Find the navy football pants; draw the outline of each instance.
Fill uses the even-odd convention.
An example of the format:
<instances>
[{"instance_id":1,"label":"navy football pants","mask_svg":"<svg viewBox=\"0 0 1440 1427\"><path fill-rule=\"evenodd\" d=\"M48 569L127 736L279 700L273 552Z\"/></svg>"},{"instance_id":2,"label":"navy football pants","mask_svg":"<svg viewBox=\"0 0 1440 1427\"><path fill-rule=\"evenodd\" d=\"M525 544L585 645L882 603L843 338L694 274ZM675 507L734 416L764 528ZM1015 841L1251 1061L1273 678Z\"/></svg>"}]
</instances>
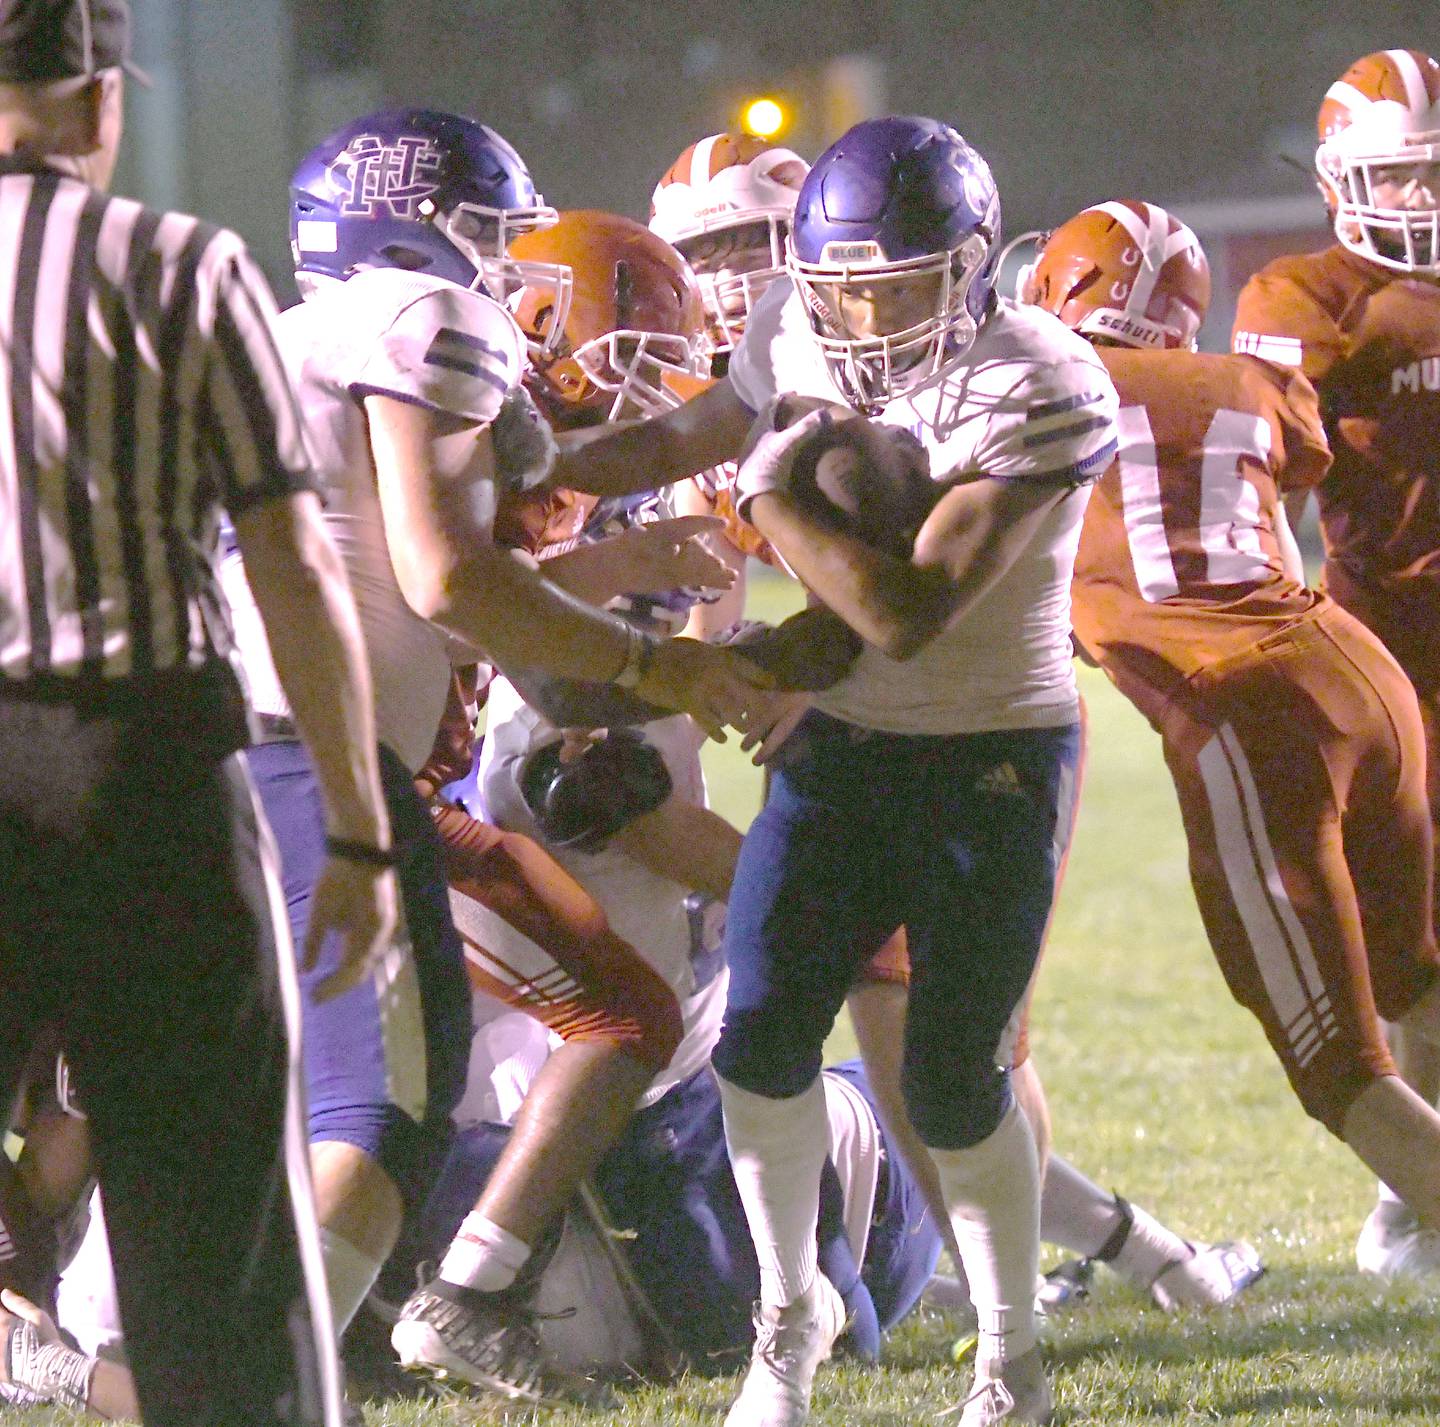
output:
<instances>
[{"instance_id":1,"label":"navy football pants","mask_svg":"<svg viewBox=\"0 0 1440 1427\"><path fill-rule=\"evenodd\" d=\"M908 1111L924 1142L939 1149L960 1149L979 1143L995 1130L1010 1101L1008 1070L1001 1068L1004 1037L1029 983L1042 944L1056 878L1055 834L1061 795L1079 760L1079 726L942 736L876 733L812 712L793 736L788 758L772 779L768 800L744 840L730 903L725 946L731 977L724 1029L712 1060L721 1075L742 1088L777 1099L800 1095L819 1073L823 1043L859 969L900 924L907 929L912 970L903 1080Z\"/></svg>"}]
</instances>

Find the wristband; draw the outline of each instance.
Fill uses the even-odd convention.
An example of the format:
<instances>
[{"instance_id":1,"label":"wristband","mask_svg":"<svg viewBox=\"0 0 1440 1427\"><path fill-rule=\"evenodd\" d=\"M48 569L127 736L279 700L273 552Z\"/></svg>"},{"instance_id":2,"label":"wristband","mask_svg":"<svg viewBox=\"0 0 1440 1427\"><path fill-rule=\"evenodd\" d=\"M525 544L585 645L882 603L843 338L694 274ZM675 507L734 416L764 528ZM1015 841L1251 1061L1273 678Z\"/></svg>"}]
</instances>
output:
<instances>
[{"instance_id":1,"label":"wristband","mask_svg":"<svg viewBox=\"0 0 1440 1427\"><path fill-rule=\"evenodd\" d=\"M626 622L625 627L627 643L625 660L623 666L611 682L621 689L635 689L648 672L658 645L657 640Z\"/></svg>"},{"instance_id":2,"label":"wristband","mask_svg":"<svg viewBox=\"0 0 1440 1427\"><path fill-rule=\"evenodd\" d=\"M398 865L399 858L394 847L385 848L358 840L342 838L327 835L325 842L326 851L332 857L382 868L391 868Z\"/></svg>"}]
</instances>

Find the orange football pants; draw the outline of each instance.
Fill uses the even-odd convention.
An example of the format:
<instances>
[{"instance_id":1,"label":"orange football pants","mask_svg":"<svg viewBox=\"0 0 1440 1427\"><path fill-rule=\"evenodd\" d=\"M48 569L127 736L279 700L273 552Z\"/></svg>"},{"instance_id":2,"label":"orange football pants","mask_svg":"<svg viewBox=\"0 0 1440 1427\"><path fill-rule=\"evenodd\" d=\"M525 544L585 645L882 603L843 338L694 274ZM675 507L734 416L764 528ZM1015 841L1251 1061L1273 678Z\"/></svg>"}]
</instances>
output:
<instances>
[{"instance_id":1,"label":"orange football pants","mask_svg":"<svg viewBox=\"0 0 1440 1427\"><path fill-rule=\"evenodd\" d=\"M1178 793L1189 849L1192 882L1211 946L1234 997L1258 1018L1306 1111L1338 1135L1348 1106L1376 1077L1396 1073L1378 1018L1399 1019L1432 984L1439 959L1431 926L1432 836L1425 787L1425 747L1419 707L1409 680L1375 637L1341 609L1327 602L1313 616L1196 675L1159 717L1165 757Z\"/></svg>"}]
</instances>

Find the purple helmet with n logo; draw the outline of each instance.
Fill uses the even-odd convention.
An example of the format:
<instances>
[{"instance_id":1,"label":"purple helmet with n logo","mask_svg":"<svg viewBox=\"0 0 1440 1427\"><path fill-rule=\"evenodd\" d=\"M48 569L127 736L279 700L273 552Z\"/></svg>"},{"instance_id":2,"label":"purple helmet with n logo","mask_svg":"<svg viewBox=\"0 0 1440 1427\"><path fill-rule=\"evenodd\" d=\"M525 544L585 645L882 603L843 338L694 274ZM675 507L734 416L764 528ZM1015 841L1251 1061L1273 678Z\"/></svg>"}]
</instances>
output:
<instances>
[{"instance_id":1,"label":"purple helmet with n logo","mask_svg":"<svg viewBox=\"0 0 1440 1427\"><path fill-rule=\"evenodd\" d=\"M307 295L326 280L342 281L367 268L392 267L422 271L469 288L478 287L505 302L527 283L568 285L568 269L552 271L553 264L522 264L506 257L506 247L517 235L554 225L558 216L537 192L529 170L514 148L493 129L469 117L417 107L394 107L366 115L334 132L303 157L291 181L290 231L297 281Z\"/></svg>"},{"instance_id":2,"label":"purple helmet with n logo","mask_svg":"<svg viewBox=\"0 0 1440 1427\"><path fill-rule=\"evenodd\" d=\"M800 190L786 261L830 371L849 401L863 410L872 410L943 375L962 358L992 306L1000 246L1000 203L988 163L952 127L924 117L890 117L858 123L819 157ZM887 301L901 294L897 284L909 284L908 321L898 331L852 331L842 308L841 295L860 292L883 312ZM925 312L915 313L917 296Z\"/></svg>"}]
</instances>

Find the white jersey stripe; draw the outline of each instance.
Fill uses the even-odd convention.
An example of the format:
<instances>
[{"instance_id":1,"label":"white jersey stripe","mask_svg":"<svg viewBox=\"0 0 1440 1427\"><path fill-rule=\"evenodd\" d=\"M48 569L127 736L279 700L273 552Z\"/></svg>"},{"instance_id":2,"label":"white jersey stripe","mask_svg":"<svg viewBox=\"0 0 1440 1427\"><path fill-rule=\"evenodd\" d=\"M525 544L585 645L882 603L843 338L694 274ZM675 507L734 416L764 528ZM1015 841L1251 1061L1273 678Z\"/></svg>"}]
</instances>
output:
<instances>
[{"instance_id":1,"label":"white jersey stripe","mask_svg":"<svg viewBox=\"0 0 1440 1427\"><path fill-rule=\"evenodd\" d=\"M1117 418L1123 515L1133 568L1141 595L1146 601L1159 601L1177 594L1179 587L1163 517L1156 445L1146 409L1142 406L1121 407Z\"/></svg>"},{"instance_id":2,"label":"white jersey stripe","mask_svg":"<svg viewBox=\"0 0 1440 1427\"><path fill-rule=\"evenodd\" d=\"M1233 726L1226 723L1200 753L1196 762L1206 789L1222 864L1234 904L1245 928L1270 1004L1286 1033L1297 1062L1303 1068L1335 1030L1332 1009L1311 946L1284 887L1265 825L1253 776Z\"/></svg>"}]
</instances>

